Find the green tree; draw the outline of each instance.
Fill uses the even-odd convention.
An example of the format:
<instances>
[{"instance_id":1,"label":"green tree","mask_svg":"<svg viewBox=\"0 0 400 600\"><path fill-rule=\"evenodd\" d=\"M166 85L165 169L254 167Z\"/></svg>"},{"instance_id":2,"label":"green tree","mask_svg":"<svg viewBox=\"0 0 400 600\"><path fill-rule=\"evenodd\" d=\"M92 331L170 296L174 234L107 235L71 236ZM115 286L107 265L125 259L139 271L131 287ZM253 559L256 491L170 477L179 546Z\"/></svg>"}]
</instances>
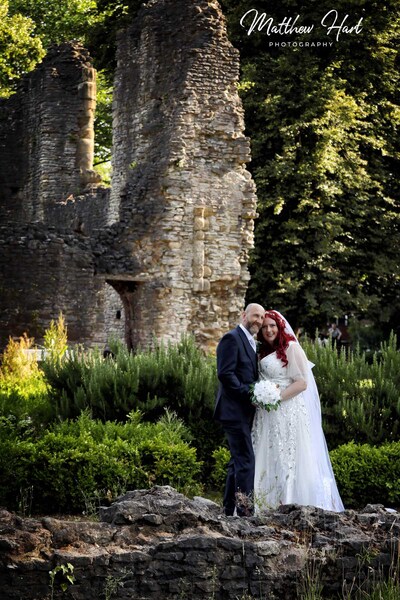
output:
<instances>
[{"instance_id":1,"label":"green tree","mask_svg":"<svg viewBox=\"0 0 400 600\"><path fill-rule=\"evenodd\" d=\"M112 110L113 86L112 75L107 71L103 70L97 72L97 98L95 118L95 157L94 168L100 173L105 184L109 184L111 175L111 158L112 136Z\"/></svg>"},{"instance_id":2,"label":"green tree","mask_svg":"<svg viewBox=\"0 0 400 600\"><path fill-rule=\"evenodd\" d=\"M25 73L30 71L45 54L41 40L34 36L35 26L33 20L20 14L12 14L9 9L9 4L8 0L0 0L0 98L8 97L14 90L16 81Z\"/></svg>"},{"instance_id":3,"label":"green tree","mask_svg":"<svg viewBox=\"0 0 400 600\"><path fill-rule=\"evenodd\" d=\"M368 315L390 328L398 321L400 306L400 273L396 250L399 244L399 188L396 173L399 169L399 141L396 133L400 118L398 90L399 76L397 52L400 18L398 0L390 0L378 4L369 0L340 1L334 5L340 15L349 14L352 23L364 20L360 34L343 35L329 47L269 46L269 42L321 42L321 27L308 34L267 37L265 30L247 35L247 29L240 26L240 19L248 9L248 3L221 0L227 15L232 42L241 50L242 68L241 91L246 114L247 132L251 138L253 159L251 166L258 190L260 217L256 225L255 248L252 258L249 298L284 311L293 322L311 328L336 314ZM283 17L300 15L302 24L318 23L332 7L328 2L317 3L285 0L277 5L261 0L251 6L280 23Z\"/></svg>"},{"instance_id":4,"label":"green tree","mask_svg":"<svg viewBox=\"0 0 400 600\"><path fill-rule=\"evenodd\" d=\"M40 38L45 48L54 43L59 43L75 39L87 43L89 33L93 27L104 19L104 14L97 10L97 0L52 0L13 0L10 12L13 15L22 15L31 19L36 24L35 35Z\"/></svg>"},{"instance_id":5,"label":"green tree","mask_svg":"<svg viewBox=\"0 0 400 600\"><path fill-rule=\"evenodd\" d=\"M98 70L102 70L107 78L109 84L112 80L116 64L115 53L116 55L116 36L118 31L131 23L143 3L142 0L97 0L97 7L99 12L103 18L96 23L91 29L88 35L88 47L95 59L95 65Z\"/></svg>"}]
</instances>

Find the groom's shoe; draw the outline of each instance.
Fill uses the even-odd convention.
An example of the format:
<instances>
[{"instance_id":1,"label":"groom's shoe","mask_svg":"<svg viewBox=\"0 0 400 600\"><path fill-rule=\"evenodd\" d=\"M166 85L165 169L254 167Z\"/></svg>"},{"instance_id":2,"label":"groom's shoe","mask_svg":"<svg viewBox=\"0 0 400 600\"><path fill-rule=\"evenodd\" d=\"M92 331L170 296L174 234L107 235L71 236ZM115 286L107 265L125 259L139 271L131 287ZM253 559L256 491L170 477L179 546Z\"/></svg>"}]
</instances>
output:
<instances>
[{"instance_id":1,"label":"groom's shoe","mask_svg":"<svg viewBox=\"0 0 400 600\"><path fill-rule=\"evenodd\" d=\"M225 516L233 516L235 512L235 505L231 506L232 505L226 505L228 506L224 506L224 512Z\"/></svg>"}]
</instances>

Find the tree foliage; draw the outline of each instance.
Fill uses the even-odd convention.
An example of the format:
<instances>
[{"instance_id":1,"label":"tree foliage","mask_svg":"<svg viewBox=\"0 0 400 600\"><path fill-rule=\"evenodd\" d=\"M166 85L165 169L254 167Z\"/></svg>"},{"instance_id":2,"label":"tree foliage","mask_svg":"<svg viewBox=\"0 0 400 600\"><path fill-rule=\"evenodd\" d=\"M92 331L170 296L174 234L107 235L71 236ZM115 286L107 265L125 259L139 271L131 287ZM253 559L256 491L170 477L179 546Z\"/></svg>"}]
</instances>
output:
<instances>
[{"instance_id":1,"label":"tree foliage","mask_svg":"<svg viewBox=\"0 0 400 600\"><path fill-rule=\"evenodd\" d=\"M2 52L0 59L0 96L7 97L12 93L15 83L21 75L32 70L43 57L46 49L51 45L73 40L81 41L90 51L94 61L94 66L98 70L97 85L97 102L95 126L95 166L110 162L111 157L112 135L112 92L115 63L115 40L117 31L129 22L136 13L142 3L137 0L116 1L104 0L20 0L14 0L9 8L7 0L0 0L0 16L8 15L6 20L2 19L0 26L0 48ZM108 177L108 168L102 170L102 175Z\"/></svg>"},{"instance_id":2,"label":"tree foliage","mask_svg":"<svg viewBox=\"0 0 400 600\"><path fill-rule=\"evenodd\" d=\"M41 39L34 36L35 24L33 20L21 14L14 14L10 12L9 4L8 0L0 0L0 97L8 97L13 91L15 82L25 73L30 71L45 54Z\"/></svg>"},{"instance_id":3,"label":"tree foliage","mask_svg":"<svg viewBox=\"0 0 400 600\"><path fill-rule=\"evenodd\" d=\"M399 187L396 173L399 169L399 143L396 131L400 122L398 52L400 13L398 0L390 0L379 4L369 0L339 2L334 6L343 17L347 13L353 23L363 18L362 31L356 35L343 35L329 47L269 46L270 41L321 42L321 29L308 34L267 37L265 30L248 35L239 22L248 8L248 3L223 0L233 41L241 51L242 65L241 91L246 113L247 133L251 137L253 160L251 167L258 189L260 218L257 222L255 248L252 258L249 298L280 309L296 324L307 325L311 330L334 315L346 314L364 315L393 327L398 320L400 305L400 274L396 248L399 244ZM316 3L285 0L277 5L263 1L255 2L254 7L279 23L284 17L300 15L302 23L317 23L333 7L327 2Z\"/></svg>"},{"instance_id":4,"label":"tree foliage","mask_svg":"<svg viewBox=\"0 0 400 600\"><path fill-rule=\"evenodd\" d=\"M103 179L103 183L110 183L110 173L108 172L110 168L112 141L112 111L113 89L113 82L110 73L106 70L97 71L97 91L95 121L95 159L94 166L100 173Z\"/></svg>"},{"instance_id":5,"label":"tree foliage","mask_svg":"<svg viewBox=\"0 0 400 600\"><path fill-rule=\"evenodd\" d=\"M10 13L13 15L22 15L32 20L35 24L35 34L41 41L45 48L55 43L60 43L74 39L87 43L88 39L88 35L93 27L104 20L104 14L98 11L97 0L52 0L12 0L10 7Z\"/></svg>"}]
</instances>

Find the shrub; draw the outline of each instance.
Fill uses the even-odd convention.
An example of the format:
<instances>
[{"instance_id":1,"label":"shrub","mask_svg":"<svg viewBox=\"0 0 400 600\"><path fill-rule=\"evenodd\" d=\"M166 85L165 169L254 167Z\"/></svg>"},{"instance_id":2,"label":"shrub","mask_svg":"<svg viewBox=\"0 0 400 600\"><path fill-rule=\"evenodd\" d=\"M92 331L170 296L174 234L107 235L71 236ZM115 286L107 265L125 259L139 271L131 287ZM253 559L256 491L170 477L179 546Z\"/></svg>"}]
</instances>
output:
<instances>
[{"instance_id":1,"label":"shrub","mask_svg":"<svg viewBox=\"0 0 400 600\"><path fill-rule=\"evenodd\" d=\"M19 420L24 422L28 419L39 429L52 418L52 411L49 401L48 392L49 388L38 366L36 354L27 352L32 349L33 339L24 335L17 341L10 339L2 358L2 363L0 371L0 416L12 419L16 425Z\"/></svg>"},{"instance_id":2,"label":"shrub","mask_svg":"<svg viewBox=\"0 0 400 600\"><path fill-rule=\"evenodd\" d=\"M104 358L99 350L84 351L78 347L66 354L66 331L60 316L58 324L51 323L46 343L55 350L49 353L40 370L36 361L26 361L25 350L31 347L33 341L25 336L17 343L11 340L0 374L0 416L3 415L0 432L8 432L6 437L28 441L40 437L49 421L67 420L64 433L69 435L73 427L87 428L100 444L105 435L110 439L120 438L138 446L146 426L138 412L150 423L158 422L152 435L165 442L173 435L177 444L190 441L197 449L198 462L202 464L202 474L194 479L222 487L226 469L224 452L217 448L223 444L223 432L212 416L217 385L215 358L204 356L190 337L183 338L179 344L155 344L154 348L131 354L121 343L113 342L113 358ZM332 449L351 441L376 445L396 440L399 434L400 398L400 355L396 347L396 338L392 335L372 360L357 349L346 356L329 347L322 347L307 340L302 343L310 360L315 363L314 372L320 392L324 427L328 445ZM83 425L82 417L73 425L69 419L77 419L85 409L95 419L101 419L105 424L95 420ZM159 476L154 469L141 474L150 481ZM126 421L123 430L120 421Z\"/></svg>"},{"instance_id":3,"label":"shrub","mask_svg":"<svg viewBox=\"0 0 400 600\"><path fill-rule=\"evenodd\" d=\"M129 410L136 409L142 410L151 417L159 417L167 406L185 420L195 420L206 408L212 412L217 384L214 359L205 356L196 346L192 338L183 338L179 344L161 344L152 349L132 354L120 344L113 347L114 359L105 359L98 350L83 352L79 349L72 350L69 356L57 362L45 360L43 366L47 381L51 385L59 416L65 418L75 417L85 408L90 408L93 417L111 420L124 418Z\"/></svg>"},{"instance_id":4,"label":"shrub","mask_svg":"<svg viewBox=\"0 0 400 600\"><path fill-rule=\"evenodd\" d=\"M7 417L14 418L16 421L30 419L34 426L41 430L43 424L49 423L53 415L48 396L48 387L42 377L38 376L26 380L14 381L7 379L0 379L0 415Z\"/></svg>"},{"instance_id":5,"label":"shrub","mask_svg":"<svg viewBox=\"0 0 400 600\"><path fill-rule=\"evenodd\" d=\"M400 353L396 347L396 337L392 334L387 342L382 344L379 354L375 354L372 363L365 354L356 349L347 355L343 352L339 353L329 346L322 347L307 340L302 344L308 357L315 365L313 370L320 394L324 429L328 446L331 449L353 440L357 443L367 443L375 445L397 440L400 432L399 426L400 408Z\"/></svg>"},{"instance_id":6,"label":"shrub","mask_svg":"<svg viewBox=\"0 0 400 600\"><path fill-rule=\"evenodd\" d=\"M227 447L221 446L214 450L212 456L214 461L214 465L212 475L212 480L213 482L219 490L223 490L225 485L227 470L228 463L230 459L230 453Z\"/></svg>"},{"instance_id":7,"label":"shrub","mask_svg":"<svg viewBox=\"0 0 400 600\"><path fill-rule=\"evenodd\" d=\"M201 488L198 478L201 465L196 458L196 451L183 441L184 425L180 432L179 425L173 417L169 416L170 426L165 418L156 424L141 424L139 413L132 413L126 424L94 421L85 413L74 422L66 422L56 425L38 440L14 438L3 426L0 442L0 501L12 509L18 509L26 490L31 490L33 510L37 512L79 512L88 510L88 506L111 499L128 489L145 488L155 484L169 484L186 493L198 493Z\"/></svg>"},{"instance_id":8,"label":"shrub","mask_svg":"<svg viewBox=\"0 0 400 600\"><path fill-rule=\"evenodd\" d=\"M67 330L64 318L61 312L57 321L58 322L51 321L49 326L44 334L44 346L48 354L50 360L57 360L64 356L68 349L67 340Z\"/></svg>"},{"instance_id":9,"label":"shrub","mask_svg":"<svg viewBox=\"0 0 400 600\"><path fill-rule=\"evenodd\" d=\"M347 508L362 508L369 503L375 503L398 507L400 503L400 442L387 443L379 447L370 446L366 444L360 445L351 442L334 450L330 454L334 471L343 502Z\"/></svg>"},{"instance_id":10,"label":"shrub","mask_svg":"<svg viewBox=\"0 0 400 600\"><path fill-rule=\"evenodd\" d=\"M38 373L38 365L36 357L34 353L29 353L30 350L33 350L33 346L34 338L28 338L26 332L19 339L19 341L13 340L11 336L2 356L2 362L0 372L0 377L5 378L26 379Z\"/></svg>"},{"instance_id":11,"label":"shrub","mask_svg":"<svg viewBox=\"0 0 400 600\"><path fill-rule=\"evenodd\" d=\"M215 359L204 355L196 346L192 338L186 336L177 344L160 344L151 349L132 354L123 345L115 343L112 347L114 358L104 358L97 349L84 353L79 348L72 351L67 358L57 361L45 361L43 367L48 382L51 387L52 400L59 418L64 419L77 417L81 411L88 408L95 419L123 421L130 410L140 410L146 420L154 422L168 409L176 414L189 428L200 459L204 464L204 477L210 472L212 451L223 439L222 431L212 418L217 386Z\"/></svg>"},{"instance_id":12,"label":"shrub","mask_svg":"<svg viewBox=\"0 0 400 600\"><path fill-rule=\"evenodd\" d=\"M146 419L154 421L161 415L166 407L173 411L189 426L201 459L204 463L204 477L210 472L212 451L223 442L222 431L212 418L217 383L215 359L204 355L195 345L192 338L183 338L179 344L159 345L153 349L131 354L120 344L113 344L114 359L104 359L99 351L83 352L77 348L67 359L56 361L46 361L44 365L47 380L52 388L52 400L59 418L75 418L84 408L89 408L94 418L123 420L128 412L133 409L142 411ZM324 429L329 449L353 440L357 443L379 444L397 439L399 433L400 399L398 391L400 384L400 354L396 348L396 338L392 335L372 361L362 352L339 353L330 346L322 347L305 339L303 345L310 360L315 364L314 371L321 398Z\"/></svg>"},{"instance_id":13,"label":"shrub","mask_svg":"<svg viewBox=\"0 0 400 600\"><path fill-rule=\"evenodd\" d=\"M24 490L31 489L33 497L33 510L40 512L64 512L71 513L83 511L94 498L114 497L126 489L129 483L144 485L145 477L141 474L137 450L125 441L105 440L101 443L95 442L90 436L78 438L48 431L43 438L35 442L23 440L11 445L8 440L2 443L0 450L6 462L2 469L2 481L7 482L5 486L1 486L1 499L8 507L16 509L15 498L19 503Z\"/></svg>"},{"instance_id":14,"label":"shrub","mask_svg":"<svg viewBox=\"0 0 400 600\"><path fill-rule=\"evenodd\" d=\"M190 447L184 443L176 443L172 446L170 442L158 439L153 439L141 443L138 448L141 466L147 477L147 486L156 484L163 485L168 484L188 495L199 494L202 492L202 485L196 479L201 470L201 463L196 461L196 449Z\"/></svg>"},{"instance_id":15,"label":"shrub","mask_svg":"<svg viewBox=\"0 0 400 600\"><path fill-rule=\"evenodd\" d=\"M363 508L369 503L374 503L397 507L400 505L400 442L388 443L380 447L375 447L364 444L360 445L351 442L330 452L332 464L342 499L346 508ZM230 456L229 450L222 446L213 451L214 466L212 478L218 490L222 491L225 483L227 466Z\"/></svg>"}]
</instances>

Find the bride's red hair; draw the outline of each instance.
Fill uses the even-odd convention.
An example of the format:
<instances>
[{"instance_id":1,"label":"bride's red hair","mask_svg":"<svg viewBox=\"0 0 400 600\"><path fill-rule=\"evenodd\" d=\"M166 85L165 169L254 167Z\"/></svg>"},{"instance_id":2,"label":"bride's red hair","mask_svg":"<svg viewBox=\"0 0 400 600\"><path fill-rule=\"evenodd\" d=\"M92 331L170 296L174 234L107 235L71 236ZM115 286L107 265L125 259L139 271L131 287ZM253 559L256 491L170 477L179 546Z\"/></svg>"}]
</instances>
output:
<instances>
[{"instance_id":1,"label":"bride's red hair","mask_svg":"<svg viewBox=\"0 0 400 600\"><path fill-rule=\"evenodd\" d=\"M285 331L285 322L277 312L273 310L265 312L264 319L269 318L276 322L278 329L278 334L272 345L265 341L261 328L258 333L257 338L260 343L259 351L260 359L275 351L278 358L282 360L284 366L287 366L288 362L286 354L286 350L288 347L290 341L296 341L295 337Z\"/></svg>"}]
</instances>

